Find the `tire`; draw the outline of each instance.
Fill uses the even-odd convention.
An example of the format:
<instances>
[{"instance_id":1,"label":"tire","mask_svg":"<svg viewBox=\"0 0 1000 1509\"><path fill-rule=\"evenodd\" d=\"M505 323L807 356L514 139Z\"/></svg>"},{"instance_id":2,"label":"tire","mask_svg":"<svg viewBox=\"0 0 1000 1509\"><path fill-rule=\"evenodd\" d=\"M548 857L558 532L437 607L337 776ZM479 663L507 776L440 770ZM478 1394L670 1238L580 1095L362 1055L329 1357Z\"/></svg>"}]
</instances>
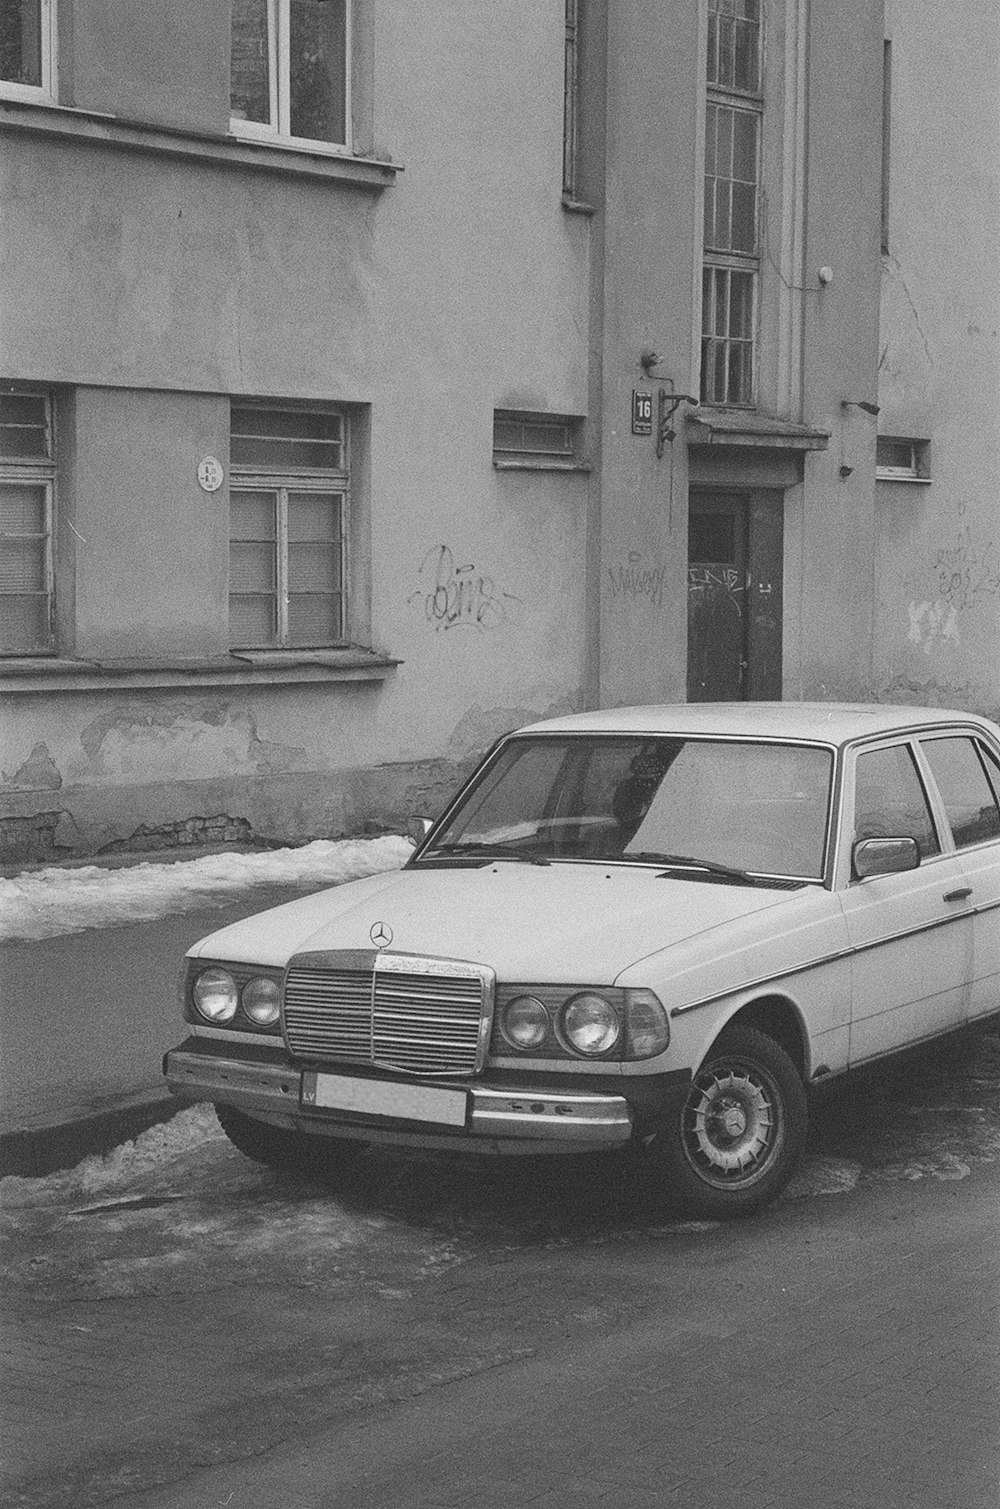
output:
<instances>
[{"instance_id":1,"label":"tire","mask_svg":"<svg viewBox=\"0 0 1000 1509\"><path fill-rule=\"evenodd\" d=\"M254 1118L227 1104L217 1103L215 1107L216 1116L225 1135L237 1150L251 1160L282 1171L322 1177L336 1173L340 1167L352 1165L366 1144L345 1139L335 1140L319 1135L293 1132Z\"/></svg>"},{"instance_id":2,"label":"tire","mask_svg":"<svg viewBox=\"0 0 1000 1509\"><path fill-rule=\"evenodd\" d=\"M805 1088L791 1058L775 1040L756 1029L735 1027L722 1033L694 1077L688 1094L672 1123L656 1135L649 1149L668 1198L689 1213L714 1220L753 1215L772 1201L787 1185L802 1155L809 1126Z\"/></svg>"}]
</instances>

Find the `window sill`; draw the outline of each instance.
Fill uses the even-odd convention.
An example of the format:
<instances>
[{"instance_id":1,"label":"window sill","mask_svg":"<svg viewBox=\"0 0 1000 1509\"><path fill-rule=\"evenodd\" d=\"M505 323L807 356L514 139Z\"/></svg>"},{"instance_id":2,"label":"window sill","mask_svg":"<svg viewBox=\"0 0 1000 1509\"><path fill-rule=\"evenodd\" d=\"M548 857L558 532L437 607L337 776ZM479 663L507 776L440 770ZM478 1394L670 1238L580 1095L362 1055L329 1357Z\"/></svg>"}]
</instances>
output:
<instances>
[{"instance_id":1,"label":"window sill","mask_svg":"<svg viewBox=\"0 0 1000 1509\"><path fill-rule=\"evenodd\" d=\"M167 126L127 120L111 115L0 98L0 130L64 141L71 141L210 164L286 174L312 179L333 180L358 187L378 190L392 183L401 165L381 160L358 158L320 146L313 148L292 142L259 142L231 135L180 131Z\"/></svg>"},{"instance_id":2,"label":"window sill","mask_svg":"<svg viewBox=\"0 0 1000 1509\"><path fill-rule=\"evenodd\" d=\"M876 469L875 477L877 482L908 485L926 486L930 485L933 479L927 476L920 476L904 473L888 472Z\"/></svg>"},{"instance_id":3,"label":"window sill","mask_svg":"<svg viewBox=\"0 0 1000 1509\"><path fill-rule=\"evenodd\" d=\"M595 206L585 201L578 200L564 193L562 199L562 206L567 212L587 216L593 216L596 212Z\"/></svg>"},{"instance_id":4,"label":"window sill","mask_svg":"<svg viewBox=\"0 0 1000 1509\"><path fill-rule=\"evenodd\" d=\"M830 437L829 432L745 410L704 408L686 416L688 443L692 445L715 445L748 446L801 450L827 450Z\"/></svg>"},{"instance_id":5,"label":"window sill","mask_svg":"<svg viewBox=\"0 0 1000 1509\"><path fill-rule=\"evenodd\" d=\"M290 651L242 651L215 658L122 659L101 661L35 657L0 659L0 692L8 694L48 692L81 692L126 689L161 689L317 682L375 682L385 680L401 661L350 646L342 649Z\"/></svg>"},{"instance_id":6,"label":"window sill","mask_svg":"<svg viewBox=\"0 0 1000 1509\"><path fill-rule=\"evenodd\" d=\"M559 458L539 457L493 457L493 468L499 471L513 470L518 471L537 471L575 473L589 474L592 469L589 463Z\"/></svg>"},{"instance_id":7,"label":"window sill","mask_svg":"<svg viewBox=\"0 0 1000 1509\"><path fill-rule=\"evenodd\" d=\"M50 90L40 85L24 85L6 80L0 83L0 101L53 107L57 103Z\"/></svg>"}]
</instances>

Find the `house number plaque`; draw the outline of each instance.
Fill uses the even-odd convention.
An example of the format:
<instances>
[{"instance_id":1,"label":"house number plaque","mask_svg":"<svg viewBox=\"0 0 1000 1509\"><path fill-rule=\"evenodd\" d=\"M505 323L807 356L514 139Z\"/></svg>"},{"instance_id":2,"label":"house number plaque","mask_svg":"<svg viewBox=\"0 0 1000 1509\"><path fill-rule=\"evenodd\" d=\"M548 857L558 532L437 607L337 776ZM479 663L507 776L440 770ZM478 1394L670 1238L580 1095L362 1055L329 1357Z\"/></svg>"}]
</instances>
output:
<instances>
[{"instance_id":1,"label":"house number plaque","mask_svg":"<svg viewBox=\"0 0 1000 1509\"><path fill-rule=\"evenodd\" d=\"M652 434L653 428L653 418L652 397L651 393L633 390L632 395L632 422L631 426L633 435L647 436Z\"/></svg>"},{"instance_id":2,"label":"house number plaque","mask_svg":"<svg viewBox=\"0 0 1000 1509\"><path fill-rule=\"evenodd\" d=\"M199 463L197 470L197 481L204 492L211 493L219 489L224 479L224 470L220 461L212 456L208 456Z\"/></svg>"}]
</instances>

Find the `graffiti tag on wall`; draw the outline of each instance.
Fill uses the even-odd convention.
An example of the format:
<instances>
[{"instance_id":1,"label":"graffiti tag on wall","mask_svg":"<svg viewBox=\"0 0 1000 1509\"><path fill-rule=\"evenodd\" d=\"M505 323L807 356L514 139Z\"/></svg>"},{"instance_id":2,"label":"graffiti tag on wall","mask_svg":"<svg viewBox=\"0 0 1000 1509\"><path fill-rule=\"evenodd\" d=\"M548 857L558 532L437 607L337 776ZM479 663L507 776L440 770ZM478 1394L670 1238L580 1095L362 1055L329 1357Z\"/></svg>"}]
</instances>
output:
<instances>
[{"instance_id":1,"label":"graffiti tag on wall","mask_svg":"<svg viewBox=\"0 0 1000 1509\"><path fill-rule=\"evenodd\" d=\"M934 564L939 597L958 609L970 607L984 596L993 598L1000 589L1000 554L992 538L985 544L976 544L970 526L966 523L959 530L952 544L938 551Z\"/></svg>"},{"instance_id":2,"label":"graffiti tag on wall","mask_svg":"<svg viewBox=\"0 0 1000 1509\"><path fill-rule=\"evenodd\" d=\"M518 624L524 604L522 599L502 590L492 577L480 571L474 563L457 564L452 550L443 544L432 548L423 559L418 572L420 585L407 598L407 603L422 602L426 619L438 631L464 626L483 631L495 630L508 623Z\"/></svg>"},{"instance_id":3,"label":"graffiti tag on wall","mask_svg":"<svg viewBox=\"0 0 1000 1509\"><path fill-rule=\"evenodd\" d=\"M643 566L641 552L629 551L626 564L608 568L612 600L620 597L635 602L645 600L651 608L659 608L662 604L666 582L667 568L661 565Z\"/></svg>"}]
</instances>

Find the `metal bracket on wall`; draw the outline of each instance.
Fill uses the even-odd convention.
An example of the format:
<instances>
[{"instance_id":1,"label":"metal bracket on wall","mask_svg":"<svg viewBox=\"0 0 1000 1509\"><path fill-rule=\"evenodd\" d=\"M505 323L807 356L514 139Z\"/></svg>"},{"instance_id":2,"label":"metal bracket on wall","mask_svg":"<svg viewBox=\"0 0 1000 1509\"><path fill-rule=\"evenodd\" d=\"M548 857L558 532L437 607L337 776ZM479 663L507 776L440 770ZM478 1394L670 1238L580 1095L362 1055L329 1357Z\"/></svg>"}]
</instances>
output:
<instances>
[{"instance_id":1,"label":"metal bracket on wall","mask_svg":"<svg viewBox=\"0 0 1000 1509\"><path fill-rule=\"evenodd\" d=\"M662 458L666 443L672 443L676 436L676 432L672 425L672 421L678 407L684 402L697 408L700 400L692 395L670 392L661 387L658 393L658 416L656 450L657 457Z\"/></svg>"}]
</instances>

